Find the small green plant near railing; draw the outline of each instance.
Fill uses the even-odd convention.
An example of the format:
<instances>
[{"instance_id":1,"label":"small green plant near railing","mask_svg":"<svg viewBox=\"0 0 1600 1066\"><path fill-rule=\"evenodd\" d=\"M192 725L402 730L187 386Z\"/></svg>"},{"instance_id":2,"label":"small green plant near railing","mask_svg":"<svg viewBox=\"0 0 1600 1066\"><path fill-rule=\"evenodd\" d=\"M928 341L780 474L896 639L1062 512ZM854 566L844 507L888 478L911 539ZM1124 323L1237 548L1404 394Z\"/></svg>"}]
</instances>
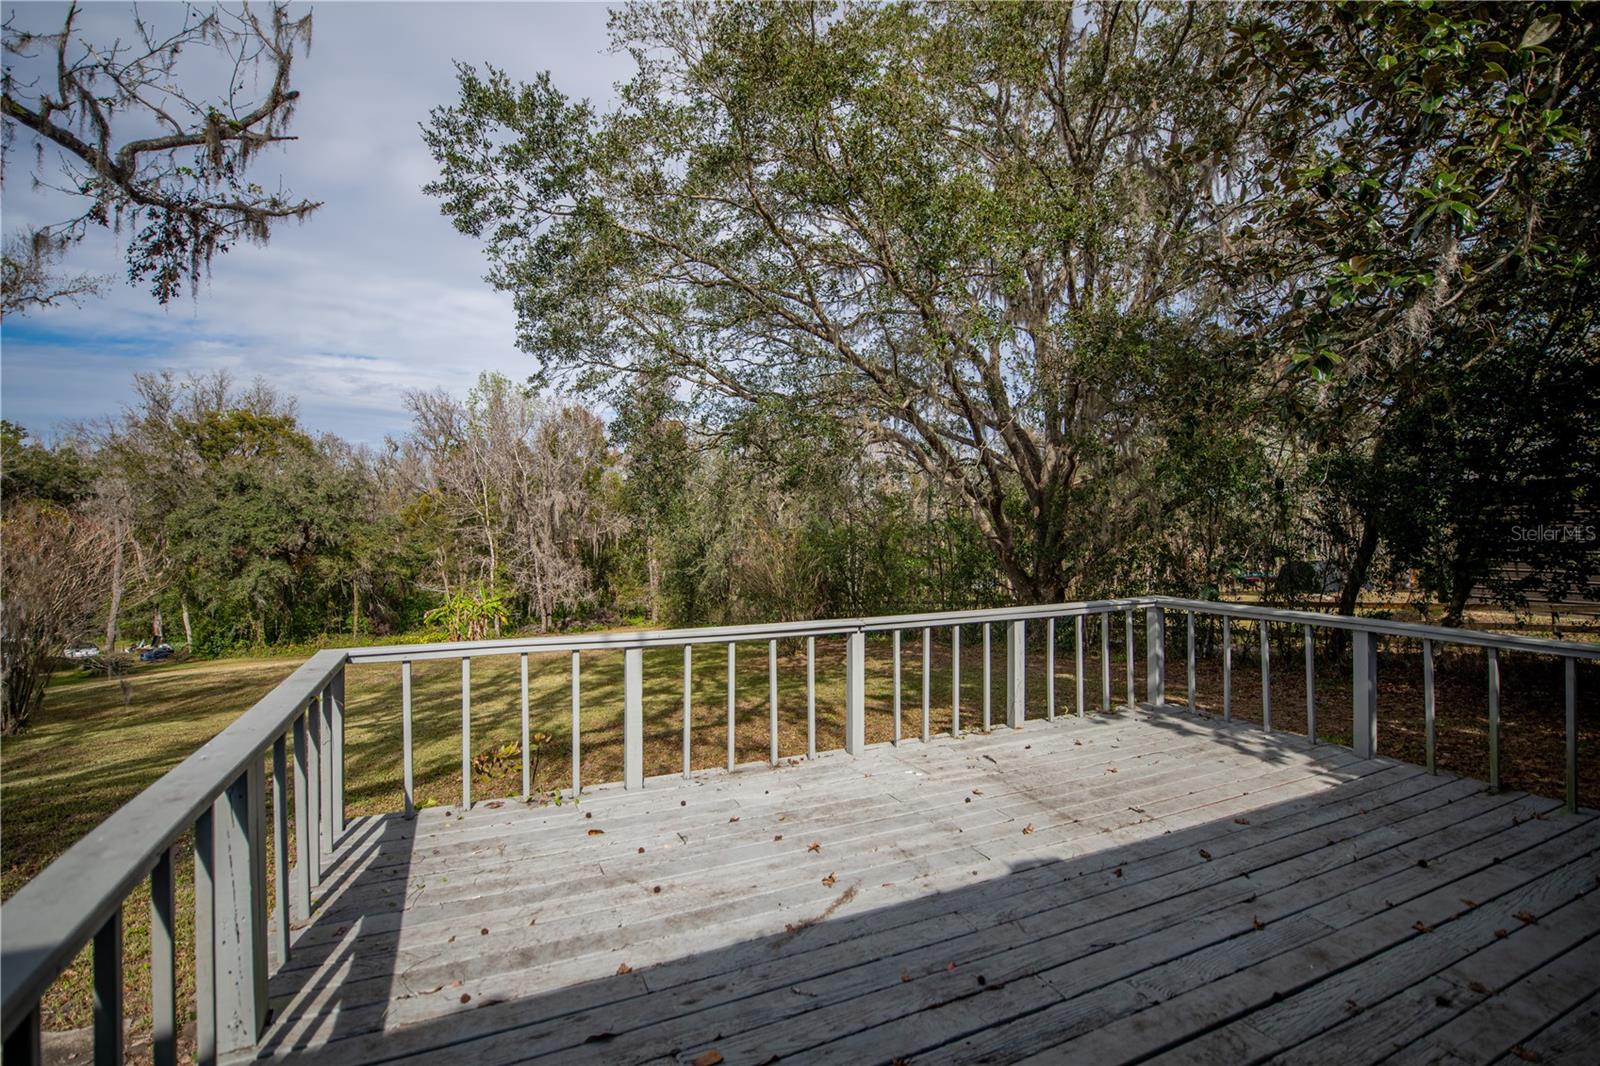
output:
<instances>
[{"instance_id":1,"label":"small green plant near railing","mask_svg":"<svg viewBox=\"0 0 1600 1066\"><path fill-rule=\"evenodd\" d=\"M474 755L471 762L472 771L475 781L486 784L500 778L512 776L520 769L522 751L518 742L511 742L491 747ZM554 738L548 732L534 732L529 734L529 781L537 781L540 758ZM560 790L551 790L552 802L559 807L561 801ZM530 794L530 802L537 795L542 793Z\"/></svg>"},{"instance_id":2,"label":"small green plant near railing","mask_svg":"<svg viewBox=\"0 0 1600 1066\"><path fill-rule=\"evenodd\" d=\"M509 610L503 598L498 593L485 590L481 585L471 592L460 592L424 615L424 623L445 628L449 641L476 640L487 639L491 633L496 633L510 620Z\"/></svg>"}]
</instances>

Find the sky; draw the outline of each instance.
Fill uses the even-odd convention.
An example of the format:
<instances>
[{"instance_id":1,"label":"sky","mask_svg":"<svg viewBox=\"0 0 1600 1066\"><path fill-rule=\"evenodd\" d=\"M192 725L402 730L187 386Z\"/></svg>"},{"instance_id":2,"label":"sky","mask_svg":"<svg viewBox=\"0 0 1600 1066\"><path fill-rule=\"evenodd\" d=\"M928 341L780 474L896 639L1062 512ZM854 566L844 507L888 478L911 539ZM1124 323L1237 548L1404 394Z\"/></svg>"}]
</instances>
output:
<instances>
[{"instance_id":1,"label":"sky","mask_svg":"<svg viewBox=\"0 0 1600 1066\"><path fill-rule=\"evenodd\" d=\"M531 358L516 349L512 299L490 289L480 243L456 231L421 188L436 172L418 131L430 109L456 100L454 60L497 65L521 81L547 69L563 92L607 106L634 68L629 56L610 53L603 4L323 3L290 7L314 13L313 47L295 60L292 84L302 92L290 132L300 139L254 157L252 179L324 203L306 222L279 224L265 248L242 244L217 259L196 301L185 295L162 309L143 286L128 285L120 241L109 230L96 232L70 253L62 269L115 274L106 296L9 318L0 329L0 415L48 439L75 423L118 413L128 401L134 371L228 371L243 383L258 375L297 398L306 428L374 445L406 431L405 393L434 387L463 394L483 370L497 370L519 380L532 370ZM36 162L31 142L19 135L0 191L4 232L77 214L60 195L36 188L28 173ZM131 4L107 3L87 7L82 31L109 37L131 31ZM4 4L22 27L55 30L64 18L65 4ZM138 8L146 19L174 18L178 5L144 3Z\"/></svg>"}]
</instances>

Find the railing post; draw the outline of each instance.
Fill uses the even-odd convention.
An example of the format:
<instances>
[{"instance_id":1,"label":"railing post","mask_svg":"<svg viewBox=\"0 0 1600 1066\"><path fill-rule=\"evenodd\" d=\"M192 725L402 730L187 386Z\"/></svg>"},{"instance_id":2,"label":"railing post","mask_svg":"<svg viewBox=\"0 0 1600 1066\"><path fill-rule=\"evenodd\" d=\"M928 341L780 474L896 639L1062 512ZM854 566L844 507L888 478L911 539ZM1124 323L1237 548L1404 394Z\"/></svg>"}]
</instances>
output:
<instances>
[{"instance_id":1,"label":"railing post","mask_svg":"<svg viewBox=\"0 0 1600 1066\"><path fill-rule=\"evenodd\" d=\"M247 770L219 796L214 806L214 922L217 1055L223 1059L253 1049L265 1023L267 1007L266 988L255 927L257 905L252 832L252 770Z\"/></svg>"},{"instance_id":2,"label":"railing post","mask_svg":"<svg viewBox=\"0 0 1600 1066\"><path fill-rule=\"evenodd\" d=\"M1195 710L1196 690L1196 654L1195 631L1195 613L1192 609L1186 612L1186 637L1187 697L1186 701L1187 709L1191 712Z\"/></svg>"},{"instance_id":3,"label":"railing post","mask_svg":"<svg viewBox=\"0 0 1600 1066\"><path fill-rule=\"evenodd\" d=\"M1162 607L1147 607L1146 612L1147 633L1146 656L1146 680L1147 702L1158 707L1165 704L1165 613Z\"/></svg>"},{"instance_id":4,"label":"railing post","mask_svg":"<svg viewBox=\"0 0 1600 1066\"><path fill-rule=\"evenodd\" d=\"M1357 756L1364 759L1373 757L1377 749L1377 634L1365 631L1358 631L1353 634L1352 688L1353 714L1353 749Z\"/></svg>"},{"instance_id":5,"label":"railing post","mask_svg":"<svg viewBox=\"0 0 1600 1066\"><path fill-rule=\"evenodd\" d=\"M901 631L897 629L892 631L892 714L893 718L892 729L892 744L898 748L901 741L902 725L901 721L902 711L902 677L901 646L902 642Z\"/></svg>"},{"instance_id":6,"label":"railing post","mask_svg":"<svg viewBox=\"0 0 1600 1066\"><path fill-rule=\"evenodd\" d=\"M1497 648L1489 647L1487 651L1488 667L1488 732L1489 754L1489 790L1497 792L1500 787L1500 698L1501 681Z\"/></svg>"},{"instance_id":7,"label":"railing post","mask_svg":"<svg viewBox=\"0 0 1600 1066\"><path fill-rule=\"evenodd\" d=\"M1127 698L1127 702L1130 707L1137 706L1135 645L1134 632L1134 615L1132 607L1125 610L1125 659Z\"/></svg>"},{"instance_id":8,"label":"railing post","mask_svg":"<svg viewBox=\"0 0 1600 1066\"><path fill-rule=\"evenodd\" d=\"M1263 730L1271 733L1271 696L1269 627L1266 619L1259 622L1259 635L1261 666L1261 689Z\"/></svg>"},{"instance_id":9,"label":"railing post","mask_svg":"<svg viewBox=\"0 0 1600 1066\"><path fill-rule=\"evenodd\" d=\"M769 639L768 659L769 673L769 764L775 767L779 760L779 718L778 693L777 639Z\"/></svg>"},{"instance_id":10,"label":"railing post","mask_svg":"<svg viewBox=\"0 0 1600 1066\"><path fill-rule=\"evenodd\" d=\"M1436 774L1436 705L1433 649L1431 640L1425 639L1422 644L1424 688L1425 736L1425 763L1428 773Z\"/></svg>"},{"instance_id":11,"label":"railing post","mask_svg":"<svg viewBox=\"0 0 1600 1066\"><path fill-rule=\"evenodd\" d=\"M1303 628L1305 671L1307 736L1310 743L1315 744L1317 740L1316 718L1315 643L1314 633L1311 625L1307 624Z\"/></svg>"},{"instance_id":12,"label":"railing post","mask_svg":"<svg viewBox=\"0 0 1600 1066\"><path fill-rule=\"evenodd\" d=\"M922 668L921 675L922 715L921 740L926 743L930 740L931 720L931 653L932 629L925 627L922 632Z\"/></svg>"},{"instance_id":13,"label":"railing post","mask_svg":"<svg viewBox=\"0 0 1600 1066\"><path fill-rule=\"evenodd\" d=\"M529 664L527 652L519 655L521 767L521 798L526 802L531 796L532 783L531 778L529 683Z\"/></svg>"},{"instance_id":14,"label":"railing post","mask_svg":"<svg viewBox=\"0 0 1600 1066\"><path fill-rule=\"evenodd\" d=\"M571 793L575 802L578 798L581 791L581 693L580 684L581 664L580 651L574 650L571 654L570 680L571 722L570 754L571 768Z\"/></svg>"},{"instance_id":15,"label":"railing post","mask_svg":"<svg viewBox=\"0 0 1600 1066\"><path fill-rule=\"evenodd\" d=\"M124 1059L123 998L122 991L123 944L122 909L118 906L93 937L93 1053L96 1066L122 1066Z\"/></svg>"},{"instance_id":16,"label":"railing post","mask_svg":"<svg viewBox=\"0 0 1600 1066\"><path fill-rule=\"evenodd\" d=\"M643 683L642 648L632 647L624 651L624 712L623 717L624 789L635 790L642 789L644 784L643 755Z\"/></svg>"},{"instance_id":17,"label":"railing post","mask_svg":"<svg viewBox=\"0 0 1600 1066\"><path fill-rule=\"evenodd\" d=\"M960 625L952 626L952 737L961 737L960 719L961 705L961 683L960 679L961 663L961 634Z\"/></svg>"},{"instance_id":18,"label":"railing post","mask_svg":"<svg viewBox=\"0 0 1600 1066\"><path fill-rule=\"evenodd\" d=\"M1085 680L1083 674L1084 644L1084 615L1080 613L1074 617L1075 626L1074 661L1076 712L1079 718L1086 716L1085 693Z\"/></svg>"},{"instance_id":19,"label":"railing post","mask_svg":"<svg viewBox=\"0 0 1600 1066\"><path fill-rule=\"evenodd\" d=\"M345 715L346 707L344 666L339 666L330 683L332 740L331 752L332 770L332 802L330 816L335 841L342 836L346 827L345 810Z\"/></svg>"},{"instance_id":20,"label":"railing post","mask_svg":"<svg viewBox=\"0 0 1600 1066\"><path fill-rule=\"evenodd\" d=\"M1568 814L1576 813L1578 802L1578 787L1576 696L1576 660L1570 656L1564 658L1564 679L1565 745L1565 808Z\"/></svg>"},{"instance_id":21,"label":"railing post","mask_svg":"<svg viewBox=\"0 0 1600 1066\"><path fill-rule=\"evenodd\" d=\"M1049 618L1046 625L1046 683L1047 697L1046 704L1047 720L1053 722L1055 718L1056 692L1055 673L1055 618Z\"/></svg>"},{"instance_id":22,"label":"railing post","mask_svg":"<svg viewBox=\"0 0 1600 1066\"><path fill-rule=\"evenodd\" d=\"M462 811L469 810L472 806L471 767L472 758L471 747L471 657L463 657L461 661L461 737Z\"/></svg>"},{"instance_id":23,"label":"railing post","mask_svg":"<svg viewBox=\"0 0 1600 1066\"><path fill-rule=\"evenodd\" d=\"M1225 721L1231 720L1231 678L1232 668L1231 645L1231 620L1228 616L1224 616L1221 621L1222 630L1223 656L1223 717Z\"/></svg>"},{"instance_id":24,"label":"railing post","mask_svg":"<svg viewBox=\"0 0 1600 1066\"><path fill-rule=\"evenodd\" d=\"M1109 612L1101 612L1100 617L1102 692L1104 712L1109 713L1112 707L1111 682L1111 669L1109 635L1109 628L1110 616Z\"/></svg>"},{"instance_id":25,"label":"railing post","mask_svg":"<svg viewBox=\"0 0 1600 1066\"><path fill-rule=\"evenodd\" d=\"M402 664L402 732L404 812L406 818L413 817L416 811L414 785L412 726L412 665L410 660L404 660ZM297 811L301 809L297 799Z\"/></svg>"},{"instance_id":26,"label":"railing post","mask_svg":"<svg viewBox=\"0 0 1600 1066\"><path fill-rule=\"evenodd\" d=\"M857 631L848 635L846 673L845 750L854 756L863 752L865 743L865 632Z\"/></svg>"},{"instance_id":27,"label":"railing post","mask_svg":"<svg viewBox=\"0 0 1600 1066\"><path fill-rule=\"evenodd\" d=\"M992 678L991 674L992 644L991 623L984 623L982 627L983 643L982 674L982 719L984 732L989 732L992 728Z\"/></svg>"},{"instance_id":28,"label":"railing post","mask_svg":"<svg viewBox=\"0 0 1600 1066\"><path fill-rule=\"evenodd\" d=\"M280 970L288 962L290 955L290 912L288 810L287 749L286 736L281 736L274 742L272 802L274 883L279 915L274 930L274 945Z\"/></svg>"},{"instance_id":29,"label":"railing post","mask_svg":"<svg viewBox=\"0 0 1600 1066\"><path fill-rule=\"evenodd\" d=\"M295 867L291 914L307 920L311 914L312 866L312 846L315 830L310 809L312 754L308 749L307 713L302 710L293 723L294 765ZM408 810L410 797L409 778L408 774L407 788ZM405 674L409 679L409 663Z\"/></svg>"},{"instance_id":30,"label":"railing post","mask_svg":"<svg viewBox=\"0 0 1600 1066\"><path fill-rule=\"evenodd\" d=\"M1015 620L1008 623L1007 636L1007 649L1006 704L1007 724L1012 728L1021 728L1026 718L1026 621Z\"/></svg>"},{"instance_id":31,"label":"railing post","mask_svg":"<svg viewBox=\"0 0 1600 1066\"><path fill-rule=\"evenodd\" d=\"M177 941L174 849L170 848L163 852L151 874L151 967L152 1057L154 1066L176 1066L178 1031L177 1017L176 948ZM283 920L287 923L289 910L285 907Z\"/></svg>"}]
</instances>

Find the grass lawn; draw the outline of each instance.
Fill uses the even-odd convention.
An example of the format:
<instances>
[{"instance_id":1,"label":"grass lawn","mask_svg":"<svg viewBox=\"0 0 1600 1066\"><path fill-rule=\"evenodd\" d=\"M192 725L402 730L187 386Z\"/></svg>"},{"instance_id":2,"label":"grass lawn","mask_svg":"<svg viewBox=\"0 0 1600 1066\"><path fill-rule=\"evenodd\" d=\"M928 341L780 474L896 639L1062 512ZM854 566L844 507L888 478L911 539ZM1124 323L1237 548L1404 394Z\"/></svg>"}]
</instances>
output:
<instances>
[{"instance_id":1,"label":"grass lawn","mask_svg":"<svg viewBox=\"0 0 1600 1066\"><path fill-rule=\"evenodd\" d=\"M78 838L216 733L296 668L297 659L266 657L143 667L124 680L63 674L52 686L36 722L0 749L0 890L6 898ZM353 815L396 812L402 805L400 668L397 664L350 667L347 677L347 811ZM1563 727L1560 665L1530 656L1502 655L1503 779L1506 785L1554 796L1562 795ZM413 665L415 789L421 803L460 802L460 663L440 660ZM1479 777L1487 775L1485 674L1481 652L1442 656L1437 670L1440 767ZM582 669L582 779L591 785L621 778L622 654L585 654ZM551 738L537 753L536 802L570 786L570 657L561 654L530 657L531 728ZM1415 763L1423 760L1421 671L1418 651L1399 644L1380 655L1380 752ZM662 648L645 652L646 774L674 773L682 769L682 651ZM472 670L472 750L481 754L519 740L519 683L516 656L474 659ZM697 770L726 764L727 647L719 645L694 649L692 763ZM735 740L739 762L765 761L768 751L767 645L762 642L737 646L738 713ZM1275 630L1271 677L1273 728L1298 733L1305 729L1305 675L1296 632ZM779 643L780 756L801 757L807 746L804 640ZM141 887L124 908L128 1008L136 1034L148 1031L148 891ZM817 748L842 747L844 639L817 641ZM1587 663L1579 672L1582 797L1587 806L1600 802L1600 670ZM1350 669L1324 651L1318 669L1319 736L1347 744L1350 738ZM89 1025L91 965L87 950L55 986L45 1004L46 1030ZM887 637L868 642L868 741L892 737L892 651ZM1260 673L1254 632L1234 631L1233 717L1260 722ZM922 652L915 633L906 633L902 653L902 734L912 742L921 735ZM982 652L977 629L969 629L962 640L962 727L970 732L982 726ZM931 732L948 732L951 718L949 631L936 631L929 679ZM475 800L519 794L521 761L513 755L473 782ZM1057 712L1068 713L1076 703L1070 623L1060 627L1056 667ZM1197 704L1221 713L1221 656L1204 646L1197 667ZM1168 699L1183 702L1185 675L1181 618L1169 630ZM1029 651L1029 715L1043 717L1046 685L1044 648L1036 645ZM1003 629L996 627L991 688L993 722L1004 721ZM1102 702L1098 634L1091 630L1084 670L1089 710ZM192 926L186 917L180 928L180 1001L192 1002ZM1127 695L1119 619L1112 624L1112 697ZM192 852L180 841L179 913L192 912ZM1137 675L1143 696L1142 651Z\"/></svg>"}]
</instances>

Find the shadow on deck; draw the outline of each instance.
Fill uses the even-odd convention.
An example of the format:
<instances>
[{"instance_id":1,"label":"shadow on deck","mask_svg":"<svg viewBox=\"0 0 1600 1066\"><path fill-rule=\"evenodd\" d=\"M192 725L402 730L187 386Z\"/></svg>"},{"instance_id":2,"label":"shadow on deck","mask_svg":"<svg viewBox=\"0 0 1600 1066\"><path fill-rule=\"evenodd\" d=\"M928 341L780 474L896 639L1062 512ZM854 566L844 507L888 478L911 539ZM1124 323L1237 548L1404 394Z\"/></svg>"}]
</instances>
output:
<instances>
[{"instance_id":1,"label":"shadow on deck","mask_svg":"<svg viewBox=\"0 0 1600 1066\"><path fill-rule=\"evenodd\" d=\"M288 967L272 981L278 1013L260 1055L309 1062L834 1062L1191 1061L1396 1062L1587 1061L1600 1028L1600 825L1591 812L1563 815L1559 803L1397 763L1169 710L1031 724L1021 730L826 756L809 765L653 780L642 793L603 787L575 808L531 807L512 801L355 822L346 833Z\"/></svg>"}]
</instances>

